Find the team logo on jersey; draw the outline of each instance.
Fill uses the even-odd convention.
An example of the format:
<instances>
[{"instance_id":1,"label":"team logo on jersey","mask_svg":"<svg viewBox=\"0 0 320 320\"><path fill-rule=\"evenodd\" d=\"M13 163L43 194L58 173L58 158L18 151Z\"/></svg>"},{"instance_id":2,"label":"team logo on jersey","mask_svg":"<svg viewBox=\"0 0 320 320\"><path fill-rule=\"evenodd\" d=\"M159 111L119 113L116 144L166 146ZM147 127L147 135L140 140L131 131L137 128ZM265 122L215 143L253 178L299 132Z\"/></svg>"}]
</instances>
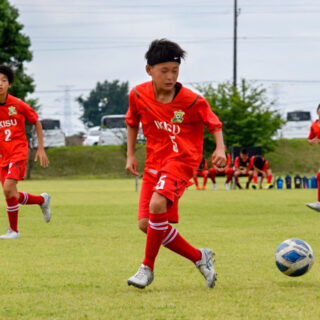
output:
<instances>
[{"instance_id":1,"label":"team logo on jersey","mask_svg":"<svg viewBox=\"0 0 320 320\"><path fill-rule=\"evenodd\" d=\"M17 107L11 106L7 109L9 109L9 116L14 115L18 114L17 113L16 108Z\"/></svg>"},{"instance_id":2,"label":"team logo on jersey","mask_svg":"<svg viewBox=\"0 0 320 320\"><path fill-rule=\"evenodd\" d=\"M174 111L174 116L171 120L172 123L182 123L184 119L183 118L183 117L185 113L186 112L184 112L180 110L178 111Z\"/></svg>"}]
</instances>

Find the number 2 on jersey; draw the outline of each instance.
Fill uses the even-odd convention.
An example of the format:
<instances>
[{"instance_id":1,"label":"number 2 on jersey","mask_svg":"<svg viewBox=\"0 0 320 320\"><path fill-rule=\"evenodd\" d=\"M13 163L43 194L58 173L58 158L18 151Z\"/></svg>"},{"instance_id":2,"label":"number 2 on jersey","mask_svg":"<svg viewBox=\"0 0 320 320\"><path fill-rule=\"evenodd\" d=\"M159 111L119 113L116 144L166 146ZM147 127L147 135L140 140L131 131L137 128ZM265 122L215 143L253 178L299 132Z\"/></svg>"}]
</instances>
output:
<instances>
[{"instance_id":1,"label":"number 2 on jersey","mask_svg":"<svg viewBox=\"0 0 320 320\"><path fill-rule=\"evenodd\" d=\"M176 137L177 136L172 135L174 136L169 135L170 138L173 145L173 151L177 153L179 152L177 143L175 142L177 141L174 141Z\"/></svg>"},{"instance_id":2,"label":"number 2 on jersey","mask_svg":"<svg viewBox=\"0 0 320 320\"><path fill-rule=\"evenodd\" d=\"M4 131L5 135L5 141L11 141L10 136L11 138L11 130L9 129L7 129Z\"/></svg>"}]
</instances>

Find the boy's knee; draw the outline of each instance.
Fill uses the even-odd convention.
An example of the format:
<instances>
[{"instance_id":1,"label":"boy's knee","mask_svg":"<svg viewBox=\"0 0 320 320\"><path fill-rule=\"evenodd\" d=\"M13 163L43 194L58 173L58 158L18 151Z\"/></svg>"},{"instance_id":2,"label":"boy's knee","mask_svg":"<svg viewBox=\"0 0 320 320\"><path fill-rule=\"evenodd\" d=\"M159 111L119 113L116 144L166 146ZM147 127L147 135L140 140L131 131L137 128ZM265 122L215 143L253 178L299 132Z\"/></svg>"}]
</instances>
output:
<instances>
[{"instance_id":1,"label":"boy's knee","mask_svg":"<svg viewBox=\"0 0 320 320\"><path fill-rule=\"evenodd\" d=\"M155 193L154 194L151 199L149 206L149 209L150 213L161 213L166 212L167 208L167 199L163 196L159 194Z\"/></svg>"}]
</instances>

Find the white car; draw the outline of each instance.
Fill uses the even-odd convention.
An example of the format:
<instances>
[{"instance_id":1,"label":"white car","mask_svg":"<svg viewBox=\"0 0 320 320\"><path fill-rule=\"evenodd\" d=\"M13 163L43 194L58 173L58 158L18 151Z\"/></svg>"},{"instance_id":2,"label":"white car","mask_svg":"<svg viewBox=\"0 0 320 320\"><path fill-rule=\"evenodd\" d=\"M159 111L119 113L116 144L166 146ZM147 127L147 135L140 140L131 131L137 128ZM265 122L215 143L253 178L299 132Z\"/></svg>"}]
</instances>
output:
<instances>
[{"instance_id":1,"label":"white car","mask_svg":"<svg viewBox=\"0 0 320 320\"><path fill-rule=\"evenodd\" d=\"M53 147L59 147L64 146L66 145L65 136L64 132L61 129L60 120L52 119L43 119L39 121L42 123L44 147L46 148ZM33 147L37 147L38 146L38 142L37 137L34 130L33 135Z\"/></svg>"},{"instance_id":2,"label":"white car","mask_svg":"<svg viewBox=\"0 0 320 320\"><path fill-rule=\"evenodd\" d=\"M297 111L287 112L286 117L286 122L283 126L279 131L279 138L291 139L298 138L307 138L309 134L311 125L312 123L311 113L308 111L295 110Z\"/></svg>"},{"instance_id":3,"label":"white car","mask_svg":"<svg viewBox=\"0 0 320 320\"><path fill-rule=\"evenodd\" d=\"M88 146L98 145L100 133L100 128L99 126L95 126L97 127L90 128L87 133L84 140L83 141L83 145Z\"/></svg>"},{"instance_id":4,"label":"white car","mask_svg":"<svg viewBox=\"0 0 320 320\"><path fill-rule=\"evenodd\" d=\"M107 115L102 117L101 121L101 125L99 141L99 145L120 145L126 143L127 135L127 129L125 121L125 114L119 114L117 115ZM138 133L137 142L140 143L145 143L145 138L142 132L141 128Z\"/></svg>"}]
</instances>

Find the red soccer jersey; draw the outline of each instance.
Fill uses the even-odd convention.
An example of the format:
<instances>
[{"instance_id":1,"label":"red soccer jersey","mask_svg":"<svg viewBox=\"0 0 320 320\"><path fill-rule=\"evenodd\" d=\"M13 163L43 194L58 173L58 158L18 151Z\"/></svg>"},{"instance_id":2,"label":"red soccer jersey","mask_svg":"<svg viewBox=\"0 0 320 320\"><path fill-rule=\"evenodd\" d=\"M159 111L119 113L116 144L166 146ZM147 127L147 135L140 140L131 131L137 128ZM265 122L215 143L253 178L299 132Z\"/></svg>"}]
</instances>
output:
<instances>
[{"instance_id":1,"label":"red soccer jersey","mask_svg":"<svg viewBox=\"0 0 320 320\"><path fill-rule=\"evenodd\" d=\"M147 154L145 167L155 173L158 171L165 171L170 173L187 181L193 176L193 170L197 168L202 160L204 125L211 133L222 130L222 125L218 118L212 111L209 105L205 99L180 84L181 88L172 102L164 104L155 100L152 81L138 85L129 93L129 107L126 116L126 123L132 127L138 127L141 121L144 134L146 138L146 148Z\"/></svg>"},{"instance_id":2,"label":"red soccer jersey","mask_svg":"<svg viewBox=\"0 0 320 320\"><path fill-rule=\"evenodd\" d=\"M316 121L312 123L310 130L310 132L308 138L308 139L312 139L316 137L319 139L320 139L320 131L319 122L317 119Z\"/></svg>"},{"instance_id":3,"label":"red soccer jersey","mask_svg":"<svg viewBox=\"0 0 320 320\"><path fill-rule=\"evenodd\" d=\"M248 165L248 170L251 170L253 167L255 156L253 156L250 158L249 167ZM263 168L260 170L264 171L267 171L268 167L268 161L263 158L262 158L264 162Z\"/></svg>"},{"instance_id":4,"label":"red soccer jersey","mask_svg":"<svg viewBox=\"0 0 320 320\"><path fill-rule=\"evenodd\" d=\"M28 144L25 132L25 120L34 125L38 120L38 115L30 106L21 100L11 95L8 95L6 103L0 106L0 166L3 167L7 166L10 162L15 162L27 159L28 151Z\"/></svg>"},{"instance_id":5,"label":"red soccer jersey","mask_svg":"<svg viewBox=\"0 0 320 320\"><path fill-rule=\"evenodd\" d=\"M237 168L242 169L240 170L247 169L249 167L250 159L249 155L246 161L242 160L240 156L237 156L234 161L234 167Z\"/></svg>"}]
</instances>

